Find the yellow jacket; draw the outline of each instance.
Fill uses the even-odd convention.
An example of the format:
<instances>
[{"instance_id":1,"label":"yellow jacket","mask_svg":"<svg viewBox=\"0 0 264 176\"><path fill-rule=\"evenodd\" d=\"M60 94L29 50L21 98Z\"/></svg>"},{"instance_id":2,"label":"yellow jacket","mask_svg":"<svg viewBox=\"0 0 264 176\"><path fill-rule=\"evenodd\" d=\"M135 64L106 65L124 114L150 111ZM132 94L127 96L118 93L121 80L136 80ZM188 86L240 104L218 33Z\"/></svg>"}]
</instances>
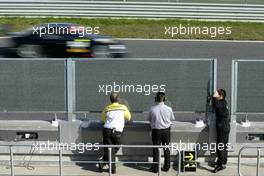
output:
<instances>
[{"instance_id":1,"label":"yellow jacket","mask_svg":"<svg viewBox=\"0 0 264 176\"><path fill-rule=\"evenodd\" d=\"M102 114L102 120L104 123L104 128L113 129L114 129L117 131L122 132L124 127L125 121L126 120L130 121L131 119L131 114L126 106L122 104L117 103L113 103L111 104L106 106L103 111Z\"/></svg>"}]
</instances>

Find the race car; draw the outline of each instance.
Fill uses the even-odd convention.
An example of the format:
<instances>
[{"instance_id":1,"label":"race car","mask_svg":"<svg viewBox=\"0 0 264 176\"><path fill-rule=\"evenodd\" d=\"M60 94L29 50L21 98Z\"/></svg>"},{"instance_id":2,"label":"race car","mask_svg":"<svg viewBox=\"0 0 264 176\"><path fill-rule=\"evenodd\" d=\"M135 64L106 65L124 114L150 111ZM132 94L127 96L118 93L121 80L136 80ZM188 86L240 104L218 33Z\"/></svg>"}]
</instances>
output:
<instances>
[{"instance_id":1,"label":"race car","mask_svg":"<svg viewBox=\"0 0 264 176\"><path fill-rule=\"evenodd\" d=\"M0 40L1 44L1 48L2 54L6 57L38 58L47 57L59 58L76 57L124 57L127 53L125 45L109 36L100 35L99 27L85 27L80 25L69 23L48 23L36 26L21 32L8 33L8 35Z\"/></svg>"}]
</instances>

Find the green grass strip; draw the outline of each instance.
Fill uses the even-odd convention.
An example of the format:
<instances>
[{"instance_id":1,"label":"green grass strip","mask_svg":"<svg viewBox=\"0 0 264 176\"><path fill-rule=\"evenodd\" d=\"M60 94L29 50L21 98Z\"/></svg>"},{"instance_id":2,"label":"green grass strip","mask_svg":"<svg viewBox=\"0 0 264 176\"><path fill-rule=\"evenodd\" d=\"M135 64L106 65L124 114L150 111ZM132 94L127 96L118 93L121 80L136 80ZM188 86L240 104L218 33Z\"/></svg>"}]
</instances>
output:
<instances>
[{"instance_id":1,"label":"green grass strip","mask_svg":"<svg viewBox=\"0 0 264 176\"><path fill-rule=\"evenodd\" d=\"M99 27L100 31L100 34L110 35L114 37L121 38L135 38L158 39L198 39L221 40L264 40L264 23L246 22L203 21L197 20L164 19L160 20L136 19L123 19L101 18L83 19L85 18L31 18L9 17L2 17L0 20L0 25L9 24L14 26L13 31L19 31L33 26L39 24L43 23L58 22L66 22L75 23L87 26L95 27ZM176 33L180 28L180 26L185 27L193 28L197 30L195 34L194 32L190 33L182 34ZM226 30L224 34L213 35L215 28L223 30L227 28L231 29L231 33L226 34ZM166 29L170 29L171 33L173 27L174 35L169 35L168 32L166 34ZM0 34L4 35L2 31ZM198 30L199 27L200 33ZM207 30L211 30L211 32Z\"/></svg>"}]
</instances>

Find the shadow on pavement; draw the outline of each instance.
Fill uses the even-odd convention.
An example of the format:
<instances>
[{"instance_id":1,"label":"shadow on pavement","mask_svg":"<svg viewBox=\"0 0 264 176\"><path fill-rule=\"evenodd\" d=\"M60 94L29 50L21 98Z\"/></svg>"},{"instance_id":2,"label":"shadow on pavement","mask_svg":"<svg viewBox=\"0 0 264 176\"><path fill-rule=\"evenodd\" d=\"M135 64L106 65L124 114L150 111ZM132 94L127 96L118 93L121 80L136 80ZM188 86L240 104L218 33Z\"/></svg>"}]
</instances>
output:
<instances>
[{"instance_id":1,"label":"shadow on pavement","mask_svg":"<svg viewBox=\"0 0 264 176\"><path fill-rule=\"evenodd\" d=\"M124 164L124 166L132 168L137 170L142 171L150 172L150 170L151 164Z\"/></svg>"}]
</instances>

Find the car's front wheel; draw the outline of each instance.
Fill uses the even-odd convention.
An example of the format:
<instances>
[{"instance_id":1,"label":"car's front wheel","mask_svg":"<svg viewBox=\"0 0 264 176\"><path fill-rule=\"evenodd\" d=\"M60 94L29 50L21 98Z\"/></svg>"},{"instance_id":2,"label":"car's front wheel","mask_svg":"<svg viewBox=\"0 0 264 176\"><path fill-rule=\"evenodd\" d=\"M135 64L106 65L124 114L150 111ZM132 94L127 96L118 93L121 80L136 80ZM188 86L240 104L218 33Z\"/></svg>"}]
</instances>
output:
<instances>
[{"instance_id":1,"label":"car's front wheel","mask_svg":"<svg viewBox=\"0 0 264 176\"><path fill-rule=\"evenodd\" d=\"M19 57L26 58L39 58L44 57L43 50L42 46L38 45L26 44L22 44L24 45L19 45L17 48L17 54Z\"/></svg>"}]
</instances>

